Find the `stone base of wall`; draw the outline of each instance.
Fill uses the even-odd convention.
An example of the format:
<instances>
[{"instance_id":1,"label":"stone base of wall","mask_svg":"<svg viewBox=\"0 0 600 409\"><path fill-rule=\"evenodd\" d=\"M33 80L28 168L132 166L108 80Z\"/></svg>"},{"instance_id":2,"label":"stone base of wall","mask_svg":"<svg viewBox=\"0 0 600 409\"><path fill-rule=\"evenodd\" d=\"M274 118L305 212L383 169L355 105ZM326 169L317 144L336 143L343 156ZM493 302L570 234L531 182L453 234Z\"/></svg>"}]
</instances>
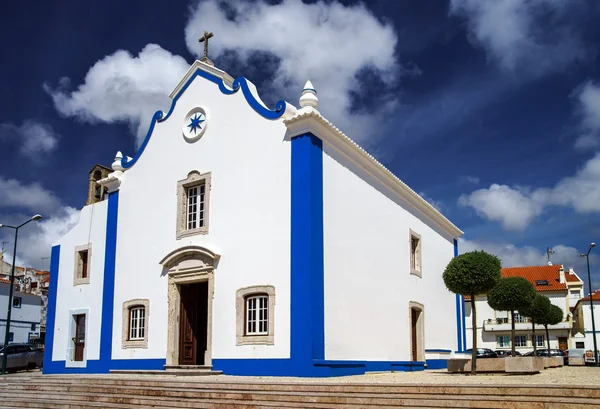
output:
<instances>
[{"instance_id":1,"label":"stone base of wall","mask_svg":"<svg viewBox=\"0 0 600 409\"><path fill-rule=\"evenodd\" d=\"M544 363L543 358L530 356L532 357L508 357L504 358L506 362L505 367L505 372L510 373L531 374L538 373L544 369Z\"/></svg>"},{"instance_id":2,"label":"stone base of wall","mask_svg":"<svg viewBox=\"0 0 600 409\"><path fill-rule=\"evenodd\" d=\"M499 372L500 373L505 372L505 358L481 358L476 360L476 372L481 373ZM471 373L471 359L460 359L452 359L448 360L448 372L453 373Z\"/></svg>"}]
</instances>

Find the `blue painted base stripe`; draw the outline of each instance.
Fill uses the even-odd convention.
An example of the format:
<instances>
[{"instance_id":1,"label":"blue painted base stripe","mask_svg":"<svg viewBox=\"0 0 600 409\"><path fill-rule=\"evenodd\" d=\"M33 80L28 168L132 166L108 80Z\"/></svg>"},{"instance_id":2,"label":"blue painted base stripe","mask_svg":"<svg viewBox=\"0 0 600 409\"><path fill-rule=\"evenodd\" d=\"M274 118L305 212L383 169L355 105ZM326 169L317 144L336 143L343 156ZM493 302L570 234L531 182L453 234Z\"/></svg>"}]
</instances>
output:
<instances>
[{"instance_id":1,"label":"blue painted base stripe","mask_svg":"<svg viewBox=\"0 0 600 409\"><path fill-rule=\"evenodd\" d=\"M448 361L445 359L432 359L426 361L428 370L439 369L446 369L448 366Z\"/></svg>"},{"instance_id":2,"label":"blue painted base stripe","mask_svg":"<svg viewBox=\"0 0 600 409\"><path fill-rule=\"evenodd\" d=\"M166 360L164 359L128 359L126 360L111 360L107 362L99 360L87 360L86 367L80 368L72 368L66 367L66 361L60 361L44 362L43 374L78 374L82 373L91 374L98 374L109 373L110 370L163 370Z\"/></svg>"}]
</instances>

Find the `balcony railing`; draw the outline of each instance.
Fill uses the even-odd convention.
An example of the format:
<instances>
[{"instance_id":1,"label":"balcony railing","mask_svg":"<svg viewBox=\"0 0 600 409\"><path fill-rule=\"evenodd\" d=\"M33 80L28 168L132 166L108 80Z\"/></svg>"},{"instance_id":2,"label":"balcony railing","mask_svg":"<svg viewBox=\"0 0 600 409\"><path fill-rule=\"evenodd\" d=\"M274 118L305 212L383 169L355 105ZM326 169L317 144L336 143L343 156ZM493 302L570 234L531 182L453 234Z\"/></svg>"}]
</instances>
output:
<instances>
[{"instance_id":1,"label":"balcony railing","mask_svg":"<svg viewBox=\"0 0 600 409\"><path fill-rule=\"evenodd\" d=\"M489 319L484 321L483 326L484 331L511 331L511 324L509 320L505 318L500 318L498 319ZM568 321L564 321L558 324L548 326L548 330L552 330L571 329L571 325ZM515 322L515 330L531 330L531 323L529 319L528 322ZM544 326L542 325L536 324L536 330L544 330Z\"/></svg>"}]
</instances>

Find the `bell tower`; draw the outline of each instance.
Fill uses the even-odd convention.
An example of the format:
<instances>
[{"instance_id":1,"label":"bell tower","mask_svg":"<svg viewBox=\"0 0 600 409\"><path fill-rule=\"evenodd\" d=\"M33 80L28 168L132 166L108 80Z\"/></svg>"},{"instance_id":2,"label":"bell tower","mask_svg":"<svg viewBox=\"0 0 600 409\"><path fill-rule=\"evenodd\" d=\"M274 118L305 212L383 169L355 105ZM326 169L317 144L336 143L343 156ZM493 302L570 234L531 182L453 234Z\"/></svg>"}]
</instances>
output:
<instances>
[{"instance_id":1,"label":"bell tower","mask_svg":"<svg viewBox=\"0 0 600 409\"><path fill-rule=\"evenodd\" d=\"M92 204L102 201L105 197L107 193L107 189L99 184L98 185L98 181L107 177L112 171L112 169L98 164L93 167L89 173L89 178L88 195L86 203L86 206Z\"/></svg>"}]
</instances>

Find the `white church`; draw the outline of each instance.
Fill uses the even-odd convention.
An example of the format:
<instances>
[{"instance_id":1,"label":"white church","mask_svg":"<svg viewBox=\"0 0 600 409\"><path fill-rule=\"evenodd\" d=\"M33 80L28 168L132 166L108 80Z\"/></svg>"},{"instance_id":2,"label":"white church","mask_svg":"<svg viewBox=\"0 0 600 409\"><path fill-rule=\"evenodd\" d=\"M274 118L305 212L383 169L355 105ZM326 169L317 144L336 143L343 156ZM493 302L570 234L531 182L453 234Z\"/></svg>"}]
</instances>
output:
<instances>
[{"instance_id":1,"label":"white church","mask_svg":"<svg viewBox=\"0 0 600 409\"><path fill-rule=\"evenodd\" d=\"M105 373L122 370L145 371L210 368L225 374L318 377L359 374L371 371L409 371L445 367L447 361L463 344L462 299L447 291L442 280L443 269L457 252L457 239L463 232L319 113L317 92L308 81L296 106L280 100L272 110L262 102L253 84L244 77L234 79L205 58L195 62L170 95L172 102L167 112L158 111L153 117L146 138L133 158L117 153L111 169L96 165L90 173L90 193L77 225L53 245L44 373Z\"/></svg>"}]
</instances>

